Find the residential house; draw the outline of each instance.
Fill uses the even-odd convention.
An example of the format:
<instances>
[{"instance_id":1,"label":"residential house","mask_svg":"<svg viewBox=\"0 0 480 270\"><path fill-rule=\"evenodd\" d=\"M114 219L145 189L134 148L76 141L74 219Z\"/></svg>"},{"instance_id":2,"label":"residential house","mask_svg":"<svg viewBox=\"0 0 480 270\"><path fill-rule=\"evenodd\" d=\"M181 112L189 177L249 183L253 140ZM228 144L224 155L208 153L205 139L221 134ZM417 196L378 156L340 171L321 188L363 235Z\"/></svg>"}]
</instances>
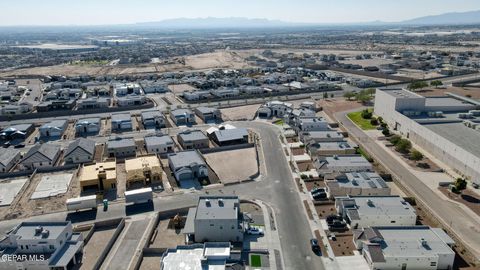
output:
<instances>
[{"instance_id":1,"label":"residential house","mask_svg":"<svg viewBox=\"0 0 480 270\"><path fill-rule=\"evenodd\" d=\"M111 102L110 98L100 97L90 97L85 99L81 99L77 101L77 107L79 110L90 109L108 108L109 107Z\"/></svg>"},{"instance_id":2,"label":"residential house","mask_svg":"<svg viewBox=\"0 0 480 270\"><path fill-rule=\"evenodd\" d=\"M111 119L111 128L113 132L131 131L132 129L132 124L131 115L128 113L120 113L116 114L112 114Z\"/></svg>"},{"instance_id":3,"label":"residential house","mask_svg":"<svg viewBox=\"0 0 480 270\"><path fill-rule=\"evenodd\" d=\"M336 198L340 196L345 196L349 195L354 196L385 196L390 195L391 190L389 186L385 182L381 176L374 172L358 171L360 172L350 172L338 175L332 179L328 177L325 178L326 192L329 198Z\"/></svg>"},{"instance_id":4,"label":"residential house","mask_svg":"<svg viewBox=\"0 0 480 270\"><path fill-rule=\"evenodd\" d=\"M59 110L71 110L75 107L76 103L76 99L72 99L68 100L58 100L44 101L37 105L36 108L38 112L43 112Z\"/></svg>"},{"instance_id":5,"label":"residential house","mask_svg":"<svg viewBox=\"0 0 480 270\"><path fill-rule=\"evenodd\" d=\"M13 148L5 148L7 149L2 149L0 152L0 172L9 172L21 158L21 155L20 150Z\"/></svg>"},{"instance_id":6,"label":"residential house","mask_svg":"<svg viewBox=\"0 0 480 270\"><path fill-rule=\"evenodd\" d=\"M95 152L95 142L91 140L83 138L80 138L70 143L68 147L64 153L64 159L66 163L85 163L92 162L94 158Z\"/></svg>"},{"instance_id":7,"label":"residential house","mask_svg":"<svg viewBox=\"0 0 480 270\"><path fill-rule=\"evenodd\" d=\"M0 139L3 140L7 141L14 140L24 140L28 138L35 130L35 126L32 124L16 124L18 125L13 125L3 130L0 134Z\"/></svg>"},{"instance_id":8,"label":"residential house","mask_svg":"<svg viewBox=\"0 0 480 270\"><path fill-rule=\"evenodd\" d=\"M259 108L257 112L258 117L263 118L280 117L284 117L284 116L289 114L293 109L293 105L290 103L283 102L279 101L271 101L266 103Z\"/></svg>"},{"instance_id":9,"label":"residential house","mask_svg":"<svg viewBox=\"0 0 480 270\"><path fill-rule=\"evenodd\" d=\"M248 143L249 133L247 129L245 128L232 128L226 129L221 127L217 129L208 133L208 137L214 141L214 142L220 146L239 144Z\"/></svg>"},{"instance_id":10,"label":"residential house","mask_svg":"<svg viewBox=\"0 0 480 270\"><path fill-rule=\"evenodd\" d=\"M40 138L61 138L61 137L65 131L68 125L68 121L63 119L61 120L54 120L41 126L39 129L40 134Z\"/></svg>"},{"instance_id":11,"label":"residential house","mask_svg":"<svg viewBox=\"0 0 480 270\"><path fill-rule=\"evenodd\" d=\"M355 196L349 195L345 197L336 197L335 206L338 214L343 217L352 228L364 228L378 226L413 226L416 224L417 216L414 208L400 196Z\"/></svg>"},{"instance_id":12,"label":"residential house","mask_svg":"<svg viewBox=\"0 0 480 270\"><path fill-rule=\"evenodd\" d=\"M357 145L353 143L345 141L340 141L336 142L317 142L319 143L313 142L306 146L307 150L311 156L322 156L345 155L351 155L356 154L357 149Z\"/></svg>"},{"instance_id":13,"label":"residential house","mask_svg":"<svg viewBox=\"0 0 480 270\"><path fill-rule=\"evenodd\" d=\"M65 222L22 222L11 230L4 238L0 240L0 249L3 258L11 258L2 260L1 269L26 269L49 270L54 269L58 270L63 269L70 269L74 267L78 267L82 262L84 243L82 233L73 232L73 227L70 221Z\"/></svg>"},{"instance_id":14,"label":"residential house","mask_svg":"<svg viewBox=\"0 0 480 270\"><path fill-rule=\"evenodd\" d=\"M99 118L82 118L77 121L75 125L75 130L77 135L81 135L82 136L98 134L100 130L101 126L101 119Z\"/></svg>"},{"instance_id":15,"label":"residential house","mask_svg":"<svg viewBox=\"0 0 480 270\"><path fill-rule=\"evenodd\" d=\"M126 187L130 188L134 183L139 182L144 186L149 184L155 181L161 181L162 170L160 162L156 155L152 155L148 156L144 156L132 159L125 159L126 181Z\"/></svg>"},{"instance_id":16,"label":"residential house","mask_svg":"<svg viewBox=\"0 0 480 270\"><path fill-rule=\"evenodd\" d=\"M172 139L169 135L163 135L159 136L150 136L144 137L145 146L149 154L162 154L170 152L173 152L175 147L174 141Z\"/></svg>"},{"instance_id":17,"label":"residential house","mask_svg":"<svg viewBox=\"0 0 480 270\"><path fill-rule=\"evenodd\" d=\"M34 169L44 167L53 167L57 161L61 153L61 149L59 145L52 144L48 143L42 144L37 144L31 148L25 155L20 163L23 168L28 169Z\"/></svg>"},{"instance_id":18,"label":"residential house","mask_svg":"<svg viewBox=\"0 0 480 270\"><path fill-rule=\"evenodd\" d=\"M164 115L158 110L153 110L149 111L142 111L141 116L142 122L145 128L151 128L149 127L160 128L165 127L166 120Z\"/></svg>"},{"instance_id":19,"label":"residential house","mask_svg":"<svg viewBox=\"0 0 480 270\"><path fill-rule=\"evenodd\" d=\"M178 142L182 147L184 149L197 149L208 148L209 146L209 139L204 133L199 130L187 130L177 134L177 138Z\"/></svg>"},{"instance_id":20,"label":"residential house","mask_svg":"<svg viewBox=\"0 0 480 270\"><path fill-rule=\"evenodd\" d=\"M301 141L305 143L306 144L318 143L331 142L340 142L345 141L345 139L344 135L340 132L333 130L327 131L329 130L325 131L317 131L301 132L298 134Z\"/></svg>"},{"instance_id":21,"label":"residential house","mask_svg":"<svg viewBox=\"0 0 480 270\"><path fill-rule=\"evenodd\" d=\"M176 179L180 182L186 180L199 179L197 180L208 179L208 169L207 165L204 160L199 153L195 150L189 150L180 152L168 154L168 160L170 169L174 174Z\"/></svg>"},{"instance_id":22,"label":"residential house","mask_svg":"<svg viewBox=\"0 0 480 270\"><path fill-rule=\"evenodd\" d=\"M199 118L202 119L205 123L210 122L215 122L221 120L221 114L220 110L216 108L206 107L198 107L194 109Z\"/></svg>"},{"instance_id":23,"label":"residential house","mask_svg":"<svg viewBox=\"0 0 480 270\"><path fill-rule=\"evenodd\" d=\"M114 189L116 189L117 184L116 163L115 161L109 161L107 162L97 163L90 165L85 165L81 168L79 179L80 187L82 192L93 192Z\"/></svg>"},{"instance_id":24,"label":"residential house","mask_svg":"<svg viewBox=\"0 0 480 270\"><path fill-rule=\"evenodd\" d=\"M137 148L135 141L133 138L122 138L120 139L110 140L106 142L107 147L106 148L108 157L113 157L120 158L127 157L136 156L136 152Z\"/></svg>"},{"instance_id":25,"label":"residential house","mask_svg":"<svg viewBox=\"0 0 480 270\"><path fill-rule=\"evenodd\" d=\"M354 242L356 247L361 253L372 270L379 269L399 270L410 269L454 269L455 252L451 249L455 243L453 239L446 234L441 228L432 228L428 226L409 226L387 227L376 226L354 231Z\"/></svg>"},{"instance_id":26,"label":"residential house","mask_svg":"<svg viewBox=\"0 0 480 270\"><path fill-rule=\"evenodd\" d=\"M373 167L371 163L366 160L363 156L359 155L333 155L335 156L320 157L316 158L314 162L314 166L318 169L316 170L323 174L334 173L359 172L360 171L373 171Z\"/></svg>"},{"instance_id":27,"label":"residential house","mask_svg":"<svg viewBox=\"0 0 480 270\"><path fill-rule=\"evenodd\" d=\"M243 241L245 226L242 212L240 210L240 199L236 196L200 196L197 205L197 207L189 209L185 226L183 232L189 238L193 238L195 242L204 242L208 241L213 242L238 242Z\"/></svg>"},{"instance_id":28,"label":"residential house","mask_svg":"<svg viewBox=\"0 0 480 270\"><path fill-rule=\"evenodd\" d=\"M186 269L220 269L228 269L226 267L227 261L230 261L230 242L207 242L202 244L195 244L183 246L178 246L174 249L168 248L162 256L161 261L160 269L163 270Z\"/></svg>"},{"instance_id":29,"label":"residential house","mask_svg":"<svg viewBox=\"0 0 480 270\"><path fill-rule=\"evenodd\" d=\"M175 109L170 112L170 117L173 122L177 125L191 125L196 123L195 116L195 115L191 110L187 109Z\"/></svg>"}]
</instances>

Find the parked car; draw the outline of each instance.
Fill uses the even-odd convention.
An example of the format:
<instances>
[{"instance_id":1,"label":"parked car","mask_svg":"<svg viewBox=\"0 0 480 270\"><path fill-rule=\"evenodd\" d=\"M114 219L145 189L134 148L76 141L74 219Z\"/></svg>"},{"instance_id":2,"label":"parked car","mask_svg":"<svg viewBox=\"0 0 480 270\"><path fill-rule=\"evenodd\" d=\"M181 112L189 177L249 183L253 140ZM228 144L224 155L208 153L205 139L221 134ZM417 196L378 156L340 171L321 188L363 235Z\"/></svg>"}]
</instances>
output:
<instances>
[{"instance_id":1,"label":"parked car","mask_svg":"<svg viewBox=\"0 0 480 270\"><path fill-rule=\"evenodd\" d=\"M311 239L310 242L311 248L314 253L318 253L321 252L320 245L319 247L318 240L316 239Z\"/></svg>"},{"instance_id":2,"label":"parked car","mask_svg":"<svg viewBox=\"0 0 480 270\"><path fill-rule=\"evenodd\" d=\"M254 227L249 227L247 230L247 234L252 235L264 235L264 233L263 229Z\"/></svg>"},{"instance_id":3,"label":"parked car","mask_svg":"<svg viewBox=\"0 0 480 270\"><path fill-rule=\"evenodd\" d=\"M347 224L343 221L336 220L330 224L328 224L330 232L331 231L336 231L340 230L341 231L346 229L347 228Z\"/></svg>"},{"instance_id":4,"label":"parked car","mask_svg":"<svg viewBox=\"0 0 480 270\"><path fill-rule=\"evenodd\" d=\"M311 190L311 194L322 192L326 192L325 188L320 188L316 187Z\"/></svg>"},{"instance_id":5,"label":"parked car","mask_svg":"<svg viewBox=\"0 0 480 270\"><path fill-rule=\"evenodd\" d=\"M343 220L342 217L338 216L340 215L335 215L333 214L328 216L327 215L326 222L327 220L327 224L329 224L335 221L336 220L341 220L339 221Z\"/></svg>"},{"instance_id":6,"label":"parked car","mask_svg":"<svg viewBox=\"0 0 480 270\"><path fill-rule=\"evenodd\" d=\"M327 198L327 194L325 193L316 193L312 195L313 199L317 201L324 200L328 199Z\"/></svg>"},{"instance_id":7,"label":"parked car","mask_svg":"<svg viewBox=\"0 0 480 270\"><path fill-rule=\"evenodd\" d=\"M25 144L21 143L16 145L15 144L14 148L24 148L25 146Z\"/></svg>"}]
</instances>

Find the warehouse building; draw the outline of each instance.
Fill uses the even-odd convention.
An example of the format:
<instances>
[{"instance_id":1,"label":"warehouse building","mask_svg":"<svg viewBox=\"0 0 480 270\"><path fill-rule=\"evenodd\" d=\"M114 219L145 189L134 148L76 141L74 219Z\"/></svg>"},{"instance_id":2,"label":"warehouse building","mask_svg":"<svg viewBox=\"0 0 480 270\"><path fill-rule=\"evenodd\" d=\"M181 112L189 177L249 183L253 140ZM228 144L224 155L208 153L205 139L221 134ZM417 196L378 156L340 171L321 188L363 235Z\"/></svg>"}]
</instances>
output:
<instances>
[{"instance_id":1,"label":"warehouse building","mask_svg":"<svg viewBox=\"0 0 480 270\"><path fill-rule=\"evenodd\" d=\"M446 97L424 97L412 92L402 89L377 89L376 94L374 112L377 116L381 116L390 127L409 139L449 166L461 175L463 175L475 183L480 184L480 128L480 102L472 99L452 94Z\"/></svg>"}]
</instances>

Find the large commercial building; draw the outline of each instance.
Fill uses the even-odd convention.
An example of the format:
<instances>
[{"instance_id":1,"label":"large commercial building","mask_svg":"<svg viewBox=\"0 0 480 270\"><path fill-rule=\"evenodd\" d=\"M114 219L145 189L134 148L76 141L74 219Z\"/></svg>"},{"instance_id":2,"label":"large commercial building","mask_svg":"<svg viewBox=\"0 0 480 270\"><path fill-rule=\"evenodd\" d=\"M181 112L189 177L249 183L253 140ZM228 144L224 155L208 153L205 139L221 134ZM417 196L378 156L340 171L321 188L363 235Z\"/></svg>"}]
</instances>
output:
<instances>
[{"instance_id":1,"label":"large commercial building","mask_svg":"<svg viewBox=\"0 0 480 270\"><path fill-rule=\"evenodd\" d=\"M76 265L80 264L82 259L84 243L82 234L73 232L72 224L69 222L23 222L16 227L4 238L0 240L0 255L2 259L0 265L0 269L43 269L48 270L53 269L58 270L75 269Z\"/></svg>"},{"instance_id":2,"label":"large commercial building","mask_svg":"<svg viewBox=\"0 0 480 270\"><path fill-rule=\"evenodd\" d=\"M240 211L240 199L236 196L200 196L196 209L191 207L188 213L185 227L183 232L189 237L193 237L195 242L236 242L243 241L244 228L243 219L243 215Z\"/></svg>"},{"instance_id":3,"label":"large commercial building","mask_svg":"<svg viewBox=\"0 0 480 270\"><path fill-rule=\"evenodd\" d=\"M354 242L357 249L361 250L362 254L372 270L378 269L393 270L418 269L426 269L430 270L439 269L453 269L455 253L451 248L454 242L441 228L431 228L427 226L410 226L408 227L376 227L366 228L362 230L354 230Z\"/></svg>"},{"instance_id":4,"label":"large commercial building","mask_svg":"<svg viewBox=\"0 0 480 270\"><path fill-rule=\"evenodd\" d=\"M446 97L424 97L412 92L402 89L376 89L374 113L382 118L395 130L408 138L414 143L418 145L462 175L480 185L480 102L472 99L450 94Z\"/></svg>"},{"instance_id":5,"label":"large commercial building","mask_svg":"<svg viewBox=\"0 0 480 270\"><path fill-rule=\"evenodd\" d=\"M407 202L399 196L348 196L346 197L337 197L335 201L335 205L338 213L350 224L352 228L363 228L375 226L412 226L416 224L417 215L415 209Z\"/></svg>"}]
</instances>

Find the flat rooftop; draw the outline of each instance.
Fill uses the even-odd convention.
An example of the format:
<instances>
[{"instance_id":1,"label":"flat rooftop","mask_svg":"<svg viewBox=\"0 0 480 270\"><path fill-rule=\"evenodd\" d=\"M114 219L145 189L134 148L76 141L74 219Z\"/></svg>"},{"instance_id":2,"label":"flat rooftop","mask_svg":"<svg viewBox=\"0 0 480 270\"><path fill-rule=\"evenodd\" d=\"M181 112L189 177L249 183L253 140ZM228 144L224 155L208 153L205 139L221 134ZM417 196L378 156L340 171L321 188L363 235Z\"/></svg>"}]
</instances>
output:
<instances>
[{"instance_id":1,"label":"flat rooftop","mask_svg":"<svg viewBox=\"0 0 480 270\"><path fill-rule=\"evenodd\" d=\"M173 141L171 137L168 135L163 135L161 136L152 136L144 137L145 144L148 146L149 145L165 144L169 145L172 144L173 146Z\"/></svg>"},{"instance_id":2,"label":"flat rooftop","mask_svg":"<svg viewBox=\"0 0 480 270\"><path fill-rule=\"evenodd\" d=\"M357 213L357 216L361 219L362 217L377 216L393 216L391 215L400 216L398 215L416 216L416 213L413 207L405 201L402 197L398 196L350 196L350 197L342 199L344 201L354 201L355 206L352 210Z\"/></svg>"},{"instance_id":3,"label":"flat rooftop","mask_svg":"<svg viewBox=\"0 0 480 270\"><path fill-rule=\"evenodd\" d=\"M465 107L464 110L468 110L476 108L474 107L476 106L472 104L461 100L446 96L445 97L441 96L443 97L427 97L425 101L425 106L428 107L432 106L439 107L439 106L448 108L449 107Z\"/></svg>"},{"instance_id":4,"label":"flat rooftop","mask_svg":"<svg viewBox=\"0 0 480 270\"><path fill-rule=\"evenodd\" d=\"M74 174L57 174L55 175L46 175L42 177L33 194L32 193L31 199L37 199L50 197L66 193Z\"/></svg>"},{"instance_id":5,"label":"flat rooftop","mask_svg":"<svg viewBox=\"0 0 480 270\"><path fill-rule=\"evenodd\" d=\"M447 243L452 243L454 242L442 229L430 228L426 226L412 226L410 227L376 227L372 228L383 238L385 245L381 245L383 253L385 257L395 257L399 256L416 257L423 257L438 254L452 254L454 253ZM421 245L424 240L425 245Z\"/></svg>"},{"instance_id":6,"label":"flat rooftop","mask_svg":"<svg viewBox=\"0 0 480 270\"><path fill-rule=\"evenodd\" d=\"M355 188L362 188L366 189L375 188L379 189L382 188L389 188L383 179L377 173L373 172L352 172L350 173L346 173L336 178L338 185L342 187Z\"/></svg>"},{"instance_id":7,"label":"flat rooftop","mask_svg":"<svg viewBox=\"0 0 480 270\"><path fill-rule=\"evenodd\" d=\"M328 164L329 167L354 166L365 166L372 167L372 164L366 160L363 156L359 155L339 155L337 156L327 156L325 159Z\"/></svg>"},{"instance_id":8,"label":"flat rooftop","mask_svg":"<svg viewBox=\"0 0 480 270\"><path fill-rule=\"evenodd\" d=\"M195 218L196 220L201 219L206 219L210 220L219 219L237 219L238 217L240 202L237 196L201 196L198 201L198 203Z\"/></svg>"},{"instance_id":9,"label":"flat rooftop","mask_svg":"<svg viewBox=\"0 0 480 270\"><path fill-rule=\"evenodd\" d=\"M422 96L407 90L399 88L395 89L383 89L383 88L379 90L381 90L390 95L396 98L425 98Z\"/></svg>"},{"instance_id":10,"label":"flat rooftop","mask_svg":"<svg viewBox=\"0 0 480 270\"><path fill-rule=\"evenodd\" d=\"M423 126L431 130L440 136L446 139L455 144L474 155L480 157L480 131L475 130L466 126L462 123L458 122L451 123L423 124Z\"/></svg>"},{"instance_id":11,"label":"flat rooftop","mask_svg":"<svg viewBox=\"0 0 480 270\"><path fill-rule=\"evenodd\" d=\"M183 167L187 167L192 165L193 164L201 164L206 165L205 161L203 159L198 152L193 150L188 150L190 151L183 151L175 153L169 154L168 157L169 161L171 162L173 167L176 169Z\"/></svg>"},{"instance_id":12,"label":"flat rooftop","mask_svg":"<svg viewBox=\"0 0 480 270\"><path fill-rule=\"evenodd\" d=\"M13 234L22 237L20 238L26 240L31 239L57 239L60 235L65 229L69 222L23 222L14 230ZM48 230L49 232L48 236L43 238L41 234L36 234L35 229L40 226L45 230Z\"/></svg>"},{"instance_id":13,"label":"flat rooftop","mask_svg":"<svg viewBox=\"0 0 480 270\"><path fill-rule=\"evenodd\" d=\"M199 130L188 130L190 131L186 131L179 133L178 132L178 136L182 138L184 142L185 141L189 141L202 140L208 139L206 135L202 132Z\"/></svg>"},{"instance_id":14,"label":"flat rooftop","mask_svg":"<svg viewBox=\"0 0 480 270\"><path fill-rule=\"evenodd\" d=\"M215 259L215 255L211 259L205 254L209 248L202 245L196 244L198 245L186 246L180 246L175 249L169 249L166 254L163 258L161 268L163 270L225 270L225 258ZM208 244L206 242L205 246Z\"/></svg>"}]
</instances>

